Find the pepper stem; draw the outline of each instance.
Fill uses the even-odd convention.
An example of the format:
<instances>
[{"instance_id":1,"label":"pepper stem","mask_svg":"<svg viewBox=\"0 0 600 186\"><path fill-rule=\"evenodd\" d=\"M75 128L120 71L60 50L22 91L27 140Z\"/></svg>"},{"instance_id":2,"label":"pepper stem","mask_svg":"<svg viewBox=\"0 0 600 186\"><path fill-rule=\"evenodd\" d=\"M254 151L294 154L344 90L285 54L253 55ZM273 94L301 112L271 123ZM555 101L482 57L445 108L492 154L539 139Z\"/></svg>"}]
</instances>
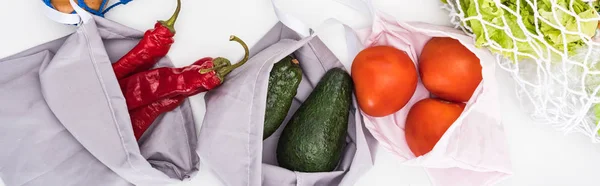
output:
<instances>
[{"instance_id":1,"label":"pepper stem","mask_svg":"<svg viewBox=\"0 0 600 186\"><path fill-rule=\"evenodd\" d=\"M199 73L204 74L214 71L223 67L226 67L231 65L230 61L228 59L220 57L218 57L213 60L213 66L212 68L204 69L199 70Z\"/></svg>"},{"instance_id":2,"label":"pepper stem","mask_svg":"<svg viewBox=\"0 0 600 186\"><path fill-rule=\"evenodd\" d=\"M175 33L174 25L178 17L179 13L181 9L181 0L177 0L177 5L176 9L174 13L168 20L164 21L159 21L162 25L166 27L173 33Z\"/></svg>"},{"instance_id":3,"label":"pepper stem","mask_svg":"<svg viewBox=\"0 0 600 186\"><path fill-rule=\"evenodd\" d=\"M214 59L214 65L212 68L199 70L200 75L201 74L205 74L210 72L215 71L219 79L223 80L225 76L235 69L241 66L247 62L249 57L249 50L245 42L244 42L239 38L233 35L230 37L230 41L235 41L237 42L244 48L245 54L242 60L237 63L233 65L230 64L229 60L219 57Z\"/></svg>"},{"instance_id":4,"label":"pepper stem","mask_svg":"<svg viewBox=\"0 0 600 186\"><path fill-rule=\"evenodd\" d=\"M218 74L223 78L229 73L235 69L241 66L247 62L249 57L249 50L247 45L246 44L246 43L236 36L232 35L230 38L230 41L235 41L237 42L244 48L245 54L242 60L235 64L221 68L217 70Z\"/></svg>"}]
</instances>

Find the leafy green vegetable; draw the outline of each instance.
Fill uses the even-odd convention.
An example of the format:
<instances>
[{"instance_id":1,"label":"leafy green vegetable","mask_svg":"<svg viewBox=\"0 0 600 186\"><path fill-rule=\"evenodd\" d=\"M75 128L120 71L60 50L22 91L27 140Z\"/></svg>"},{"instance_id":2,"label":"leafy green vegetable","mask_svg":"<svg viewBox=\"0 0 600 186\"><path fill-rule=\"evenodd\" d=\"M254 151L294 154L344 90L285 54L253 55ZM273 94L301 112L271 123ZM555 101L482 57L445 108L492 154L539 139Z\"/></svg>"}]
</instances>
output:
<instances>
[{"instance_id":1,"label":"leafy green vegetable","mask_svg":"<svg viewBox=\"0 0 600 186\"><path fill-rule=\"evenodd\" d=\"M598 121L600 118L600 104L595 104L593 107L593 112L595 117L593 121L595 122L593 123L598 123ZM600 130L596 133L598 133L599 136L600 134Z\"/></svg>"},{"instance_id":2,"label":"leafy green vegetable","mask_svg":"<svg viewBox=\"0 0 600 186\"><path fill-rule=\"evenodd\" d=\"M561 53L566 50L569 55L573 54L575 49L585 44L580 35L561 31L560 26L568 31L582 33L587 37L593 37L598 24L598 20L583 20L577 21L576 15L581 19L597 19L599 15L596 10L598 6L591 6L580 0L573 0L573 7L568 6L571 0L557 0L557 3L553 9L550 0L530 0L536 1L537 5L536 11L540 14L536 19L533 4L529 4L526 0L500 0L500 3L506 7L499 6L494 0L456 0L465 14L466 22L475 36L476 43L477 47L488 46L490 40L503 50L489 48L494 52L499 53L514 60L530 57L528 55L538 58L558 57L558 53L553 53L552 56L548 56L547 47L549 46L557 50ZM518 52L515 56L513 50L516 46ZM475 18L479 15L484 22ZM520 20L513 12L521 16ZM557 6L561 7L567 11L555 7Z\"/></svg>"}]
</instances>

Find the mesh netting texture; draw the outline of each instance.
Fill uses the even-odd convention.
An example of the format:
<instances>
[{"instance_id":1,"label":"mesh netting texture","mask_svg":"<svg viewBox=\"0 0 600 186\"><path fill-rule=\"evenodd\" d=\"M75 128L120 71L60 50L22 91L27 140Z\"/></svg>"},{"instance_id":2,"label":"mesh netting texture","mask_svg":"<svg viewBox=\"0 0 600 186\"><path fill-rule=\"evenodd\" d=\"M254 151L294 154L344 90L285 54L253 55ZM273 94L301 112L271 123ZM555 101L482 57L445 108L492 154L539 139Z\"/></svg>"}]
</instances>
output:
<instances>
[{"instance_id":1,"label":"mesh netting texture","mask_svg":"<svg viewBox=\"0 0 600 186\"><path fill-rule=\"evenodd\" d=\"M487 48L495 54L497 62L501 68L509 72L515 81L516 87L516 93L523 107L535 121L553 126L558 130L566 133L579 132L587 135L596 143L600 142L598 119L600 115L600 38L598 30L598 22L600 18L598 13L599 5L598 1L567 0L446 0L443 8L450 11L450 20L455 26L474 38L476 46Z\"/></svg>"}]
</instances>

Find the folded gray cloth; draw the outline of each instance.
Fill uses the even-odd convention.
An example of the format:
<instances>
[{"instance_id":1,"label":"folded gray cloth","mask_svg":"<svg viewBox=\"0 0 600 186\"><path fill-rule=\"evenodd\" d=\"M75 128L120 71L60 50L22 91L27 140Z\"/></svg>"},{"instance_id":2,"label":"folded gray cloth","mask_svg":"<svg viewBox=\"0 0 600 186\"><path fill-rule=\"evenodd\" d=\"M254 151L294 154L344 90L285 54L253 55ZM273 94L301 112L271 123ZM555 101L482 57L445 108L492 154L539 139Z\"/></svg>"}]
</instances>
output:
<instances>
[{"instance_id":1,"label":"folded gray cloth","mask_svg":"<svg viewBox=\"0 0 600 186\"><path fill-rule=\"evenodd\" d=\"M278 139L288 119L308 96L327 70L336 67L344 67L333 54L318 38L313 36L301 38L293 31L279 22L252 48L250 60L243 66L231 73L222 86L205 94L207 110L199 136L199 153L203 163L207 164L226 185L233 186L252 186L269 185L276 186L295 185L302 186L325 185L353 185L361 175L371 167L373 162L367 140L367 131L364 127L354 101L353 108L351 112L346 144L341 161L334 172L309 173L293 172L278 166L275 154ZM303 70L304 75L288 117L282 126L271 136L263 142L263 127L269 75L273 64L292 53L297 57Z\"/></svg>"},{"instance_id":2,"label":"folded gray cloth","mask_svg":"<svg viewBox=\"0 0 600 186\"><path fill-rule=\"evenodd\" d=\"M190 107L187 101L178 108L159 117L138 143L134 137L126 104L118 83L112 70L111 63L116 61L138 43L144 33L96 16L93 21L80 25L75 32L65 37L38 46L0 60L0 176L7 186L27 185L58 185L62 186L99 185L166 185L188 178L198 171L199 159L196 152L197 142L196 130ZM157 66L173 66L168 58L163 58Z\"/></svg>"}]
</instances>

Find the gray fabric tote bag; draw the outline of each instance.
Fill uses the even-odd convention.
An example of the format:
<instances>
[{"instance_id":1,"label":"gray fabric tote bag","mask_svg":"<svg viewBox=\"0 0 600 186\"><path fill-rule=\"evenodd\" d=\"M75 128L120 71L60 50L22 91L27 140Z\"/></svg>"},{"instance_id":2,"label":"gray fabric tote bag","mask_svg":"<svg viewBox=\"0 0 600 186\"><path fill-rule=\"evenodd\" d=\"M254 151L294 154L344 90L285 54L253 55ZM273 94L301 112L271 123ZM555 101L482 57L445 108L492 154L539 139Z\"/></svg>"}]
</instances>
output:
<instances>
[{"instance_id":1,"label":"gray fabric tote bag","mask_svg":"<svg viewBox=\"0 0 600 186\"><path fill-rule=\"evenodd\" d=\"M371 167L373 162L367 141L366 132L354 101L352 110L350 114L345 148L341 160L334 172L308 173L294 172L278 166L275 153L279 137L288 119L308 96L328 69L344 66L317 36L312 36L301 38L298 34L281 23L277 23L252 49L250 60L243 66L226 77L228 82L219 88L207 93L205 97L207 110L199 135L199 153L202 161L212 169L222 182L229 186L284 186L293 185L302 186L325 185L353 185L361 175ZM303 78L291 109L288 113L288 117L275 133L263 141L263 128L269 76L274 63L293 53L298 60L303 70Z\"/></svg>"},{"instance_id":2,"label":"gray fabric tote bag","mask_svg":"<svg viewBox=\"0 0 600 186\"><path fill-rule=\"evenodd\" d=\"M199 159L196 152L197 142L196 130L189 103L187 101L178 108L159 117L139 141L135 140L125 101L111 66L111 62L115 62L138 43L144 33L99 17L91 17L78 26L77 31L63 38L52 41L0 60L0 176L6 185L11 186L25 185L29 186L42 185L79 186L83 185L116 186L124 185L163 186L189 178L198 171ZM171 66L169 59L165 58L156 66Z\"/></svg>"}]
</instances>

